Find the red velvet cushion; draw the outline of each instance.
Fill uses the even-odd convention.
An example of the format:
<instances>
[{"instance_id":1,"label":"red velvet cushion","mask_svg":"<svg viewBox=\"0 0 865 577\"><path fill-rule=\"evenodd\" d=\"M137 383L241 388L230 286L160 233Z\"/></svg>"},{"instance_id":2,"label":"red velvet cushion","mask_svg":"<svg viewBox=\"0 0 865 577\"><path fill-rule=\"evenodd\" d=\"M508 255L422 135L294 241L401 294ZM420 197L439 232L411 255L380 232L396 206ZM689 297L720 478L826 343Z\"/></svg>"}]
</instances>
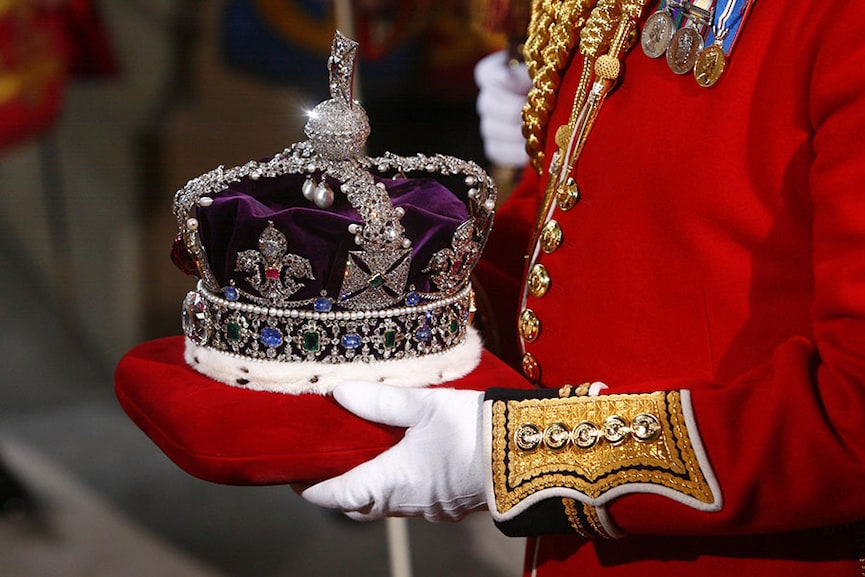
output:
<instances>
[{"instance_id":1,"label":"red velvet cushion","mask_svg":"<svg viewBox=\"0 0 865 577\"><path fill-rule=\"evenodd\" d=\"M337 475L375 456L402 438L403 430L371 423L348 413L328 397L311 394L296 395L251 391L218 383L189 368L183 359L184 339L179 336L148 341L134 348L121 359L115 372L115 391L120 404L129 416L175 464L191 475L212 482L237 485L261 485L312 482ZM524 382L515 372L485 350L480 364L468 377L441 386L465 389L482 390L495 386L514 386Z\"/></svg>"}]
</instances>

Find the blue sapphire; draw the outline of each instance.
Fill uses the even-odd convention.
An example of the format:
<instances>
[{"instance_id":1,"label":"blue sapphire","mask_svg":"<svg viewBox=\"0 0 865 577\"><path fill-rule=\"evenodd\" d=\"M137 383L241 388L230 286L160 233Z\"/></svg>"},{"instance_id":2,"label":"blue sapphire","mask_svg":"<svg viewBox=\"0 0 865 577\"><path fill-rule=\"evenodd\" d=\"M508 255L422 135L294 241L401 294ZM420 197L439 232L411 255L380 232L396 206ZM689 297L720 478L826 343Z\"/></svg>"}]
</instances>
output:
<instances>
[{"instance_id":1,"label":"blue sapphire","mask_svg":"<svg viewBox=\"0 0 865 577\"><path fill-rule=\"evenodd\" d=\"M344 348L349 350L358 348L361 343L361 339L359 335L355 334L344 335L341 339L341 343Z\"/></svg>"},{"instance_id":2,"label":"blue sapphire","mask_svg":"<svg viewBox=\"0 0 865 577\"><path fill-rule=\"evenodd\" d=\"M237 301L239 297L238 290L232 286L228 286L223 289L223 294L226 300L231 301Z\"/></svg>"},{"instance_id":3,"label":"blue sapphire","mask_svg":"<svg viewBox=\"0 0 865 577\"><path fill-rule=\"evenodd\" d=\"M422 341L426 341L430 339L431 335L431 329L428 327L422 327L416 331L415 335L418 340Z\"/></svg>"},{"instance_id":4,"label":"blue sapphire","mask_svg":"<svg viewBox=\"0 0 865 577\"><path fill-rule=\"evenodd\" d=\"M327 312L331 311L333 300L327 297L320 297L315 299L314 304L314 310L317 312Z\"/></svg>"},{"instance_id":5,"label":"blue sapphire","mask_svg":"<svg viewBox=\"0 0 865 577\"><path fill-rule=\"evenodd\" d=\"M277 329L268 327L261 330L260 337L261 342L266 346L270 348L274 348L280 346L283 342L283 334Z\"/></svg>"},{"instance_id":6,"label":"blue sapphire","mask_svg":"<svg viewBox=\"0 0 865 577\"><path fill-rule=\"evenodd\" d=\"M420 300L420 295L416 292L411 292L406 295L405 300L406 305L411 306L415 306L419 304Z\"/></svg>"}]
</instances>

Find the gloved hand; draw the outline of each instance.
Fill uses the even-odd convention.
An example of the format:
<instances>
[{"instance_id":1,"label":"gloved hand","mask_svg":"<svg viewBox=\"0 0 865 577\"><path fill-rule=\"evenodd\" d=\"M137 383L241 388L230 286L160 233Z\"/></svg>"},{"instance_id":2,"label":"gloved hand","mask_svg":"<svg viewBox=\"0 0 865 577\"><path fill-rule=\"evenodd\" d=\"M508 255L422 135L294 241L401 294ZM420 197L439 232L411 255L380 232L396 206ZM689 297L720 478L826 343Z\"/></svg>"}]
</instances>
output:
<instances>
[{"instance_id":1,"label":"gloved hand","mask_svg":"<svg viewBox=\"0 0 865 577\"><path fill-rule=\"evenodd\" d=\"M525 64L510 65L508 55L504 50L487 55L476 64L474 73L479 92L476 108L480 118L480 132L484 145L485 156L494 164L505 167L522 167L529 160L525 148L525 139L522 132L522 111L532 84L527 72Z\"/></svg>"},{"instance_id":2,"label":"gloved hand","mask_svg":"<svg viewBox=\"0 0 865 577\"><path fill-rule=\"evenodd\" d=\"M387 516L421 516L429 521L458 520L470 512L484 507L486 501L480 431L483 392L448 389L405 388L364 382L339 384L333 391L334 398L344 407L362 418L383 424L408 428L402 440L378 456L337 477L316 484L301 492L303 498L319 506L341 510L355 520L372 520Z\"/></svg>"}]
</instances>

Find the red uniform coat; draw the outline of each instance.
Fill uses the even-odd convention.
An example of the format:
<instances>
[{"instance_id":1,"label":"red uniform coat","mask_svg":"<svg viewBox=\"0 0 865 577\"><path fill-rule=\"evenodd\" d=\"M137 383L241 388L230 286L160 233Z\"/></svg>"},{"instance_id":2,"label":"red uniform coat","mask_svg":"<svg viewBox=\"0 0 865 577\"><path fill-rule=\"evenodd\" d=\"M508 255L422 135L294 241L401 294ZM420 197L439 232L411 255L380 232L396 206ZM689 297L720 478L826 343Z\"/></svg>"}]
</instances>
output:
<instances>
[{"instance_id":1,"label":"red uniform coat","mask_svg":"<svg viewBox=\"0 0 865 577\"><path fill-rule=\"evenodd\" d=\"M600 380L610 385L607 394L689 389L698 432L720 489L723 504L717 512L703 512L660 495L635 492L615 499L607 508L614 522L630 536L619 540L586 542L574 536L546 536L530 540L526 568L540 575L865 575L850 524L865 520L865 31L865 5L860 2L786 2L762 0L754 5L720 83L708 89L697 86L692 75L675 76L662 59L651 60L637 47L626 56L623 83L606 99L575 172L583 198L573 209L554 213L564 233L561 248L539 257L552 279L547 295L525 299L541 323L538 339L521 345L537 359L543 388ZM531 172L498 215L481 277L514 298L519 287L502 279L525 271L523 253L514 254L514 243L527 238L546 179ZM546 158L553 156L555 127L566 122L582 62L577 55L564 77L550 126ZM520 308L512 301L502 309L515 318ZM535 533L545 532L542 518Z\"/></svg>"}]
</instances>

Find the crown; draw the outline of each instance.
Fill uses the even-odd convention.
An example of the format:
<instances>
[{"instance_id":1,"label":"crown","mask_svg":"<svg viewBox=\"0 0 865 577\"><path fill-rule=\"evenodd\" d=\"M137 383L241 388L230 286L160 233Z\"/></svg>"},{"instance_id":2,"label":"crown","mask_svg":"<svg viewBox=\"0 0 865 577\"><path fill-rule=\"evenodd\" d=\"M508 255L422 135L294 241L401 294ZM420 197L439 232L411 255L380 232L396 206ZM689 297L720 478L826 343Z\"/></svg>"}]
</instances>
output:
<instances>
[{"instance_id":1,"label":"crown","mask_svg":"<svg viewBox=\"0 0 865 577\"><path fill-rule=\"evenodd\" d=\"M186 295L182 312L186 362L201 373L227 384L260 390L325 393L340 381L367 379L412 386L444 382L468 374L480 360L481 342L470 322L474 304L470 277L491 228L496 198L495 183L477 164L446 155L399 156L389 153L373 158L362 155L370 129L366 111L353 99L352 84L358 44L336 32L328 65L331 98L311 110L305 129L306 139L269 158L228 169L221 166L192 180L176 193L173 208L180 229L171 256L180 269L198 278L197 287Z\"/></svg>"}]
</instances>

